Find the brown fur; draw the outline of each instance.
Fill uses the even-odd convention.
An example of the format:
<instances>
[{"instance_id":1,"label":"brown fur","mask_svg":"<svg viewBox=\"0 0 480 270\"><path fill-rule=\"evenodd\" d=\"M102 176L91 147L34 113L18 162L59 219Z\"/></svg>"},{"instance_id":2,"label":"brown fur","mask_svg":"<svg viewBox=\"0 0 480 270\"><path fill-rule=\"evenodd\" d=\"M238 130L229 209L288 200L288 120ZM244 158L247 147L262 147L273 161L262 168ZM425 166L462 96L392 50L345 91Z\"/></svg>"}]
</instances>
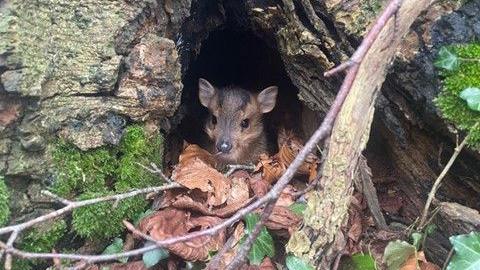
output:
<instances>
[{"instance_id":1,"label":"brown fur","mask_svg":"<svg viewBox=\"0 0 480 270\"><path fill-rule=\"evenodd\" d=\"M215 155L221 167L227 164L243 164L256 162L260 154L267 152L267 140L264 130L263 119L263 114L274 108L277 91L276 87L270 87L261 92L264 94L255 95L239 87L229 87L218 89L214 87L205 80L201 79L199 83L200 90L199 95L202 104L209 109L210 114L205 124L205 130L211 140L211 143L208 150ZM220 140L226 140L231 143L232 147L228 154L222 153L216 147ZM247 119L249 124L247 128L241 127L241 121ZM214 117L217 119L215 124L211 121Z\"/></svg>"}]
</instances>

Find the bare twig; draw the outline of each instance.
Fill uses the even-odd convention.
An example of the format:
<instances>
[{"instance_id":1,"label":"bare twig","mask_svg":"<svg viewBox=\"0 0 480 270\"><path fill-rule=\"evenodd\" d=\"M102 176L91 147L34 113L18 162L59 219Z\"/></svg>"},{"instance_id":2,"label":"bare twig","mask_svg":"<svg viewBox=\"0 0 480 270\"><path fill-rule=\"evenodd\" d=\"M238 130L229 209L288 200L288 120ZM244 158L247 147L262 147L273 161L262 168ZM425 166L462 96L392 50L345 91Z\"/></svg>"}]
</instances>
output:
<instances>
[{"instance_id":1,"label":"bare twig","mask_svg":"<svg viewBox=\"0 0 480 270\"><path fill-rule=\"evenodd\" d=\"M158 168L158 167L154 162L150 163L150 167L144 165L138 162L135 163L147 171L148 171L161 177L165 182L169 183L173 183L173 181L164 174L162 170Z\"/></svg>"},{"instance_id":2,"label":"bare twig","mask_svg":"<svg viewBox=\"0 0 480 270\"><path fill-rule=\"evenodd\" d=\"M255 170L255 165L251 165L235 164L231 164L227 165L228 170L225 174L227 177L234 173L237 170L242 170L240 169L251 171Z\"/></svg>"},{"instance_id":3,"label":"bare twig","mask_svg":"<svg viewBox=\"0 0 480 270\"><path fill-rule=\"evenodd\" d=\"M428 216L428 212L431 204L439 187L440 187L441 182L448 172L452 166L454 162L466 144L469 138L468 134L463 141L454 149L454 153L452 155L450 159L440 174L435 181L433 186L428 196L418 227L421 231L425 225Z\"/></svg>"},{"instance_id":4,"label":"bare twig","mask_svg":"<svg viewBox=\"0 0 480 270\"><path fill-rule=\"evenodd\" d=\"M228 239L222 248L210 261L205 269L210 270L214 270L219 269L219 265L223 257L227 251L231 248L233 243L235 240L235 234L232 234Z\"/></svg>"},{"instance_id":5,"label":"bare twig","mask_svg":"<svg viewBox=\"0 0 480 270\"><path fill-rule=\"evenodd\" d=\"M442 267L442 270L448 269L447 268L448 264L454 252L454 248L452 247L449 252L445 261Z\"/></svg>"},{"instance_id":6,"label":"bare twig","mask_svg":"<svg viewBox=\"0 0 480 270\"><path fill-rule=\"evenodd\" d=\"M41 194L49 197L56 201L61 203L65 205L68 205L72 203L73 202L69 200L61 197L47 190L43 190L42 189Z\"/></svg>"},{"instance_id":7,"label":"bare twig","mask_svg":"<svg viewBox=\"0 0 480 270\"><path fill-rule=\"evenodd\" d=\"M265 223L268 219L272 212L276 201L276 199L269 202L265 207L259 220L255 226L252 232L250 233L245 241L238 251L231 263L228 265L227 270L232 270L239 269L245 262L247 255L256 239L260 233Z\"/></svg>"},{"instance_id":8,"label":"bare twig","mask_svg":"<svg viewBox=\"0 0 480 270\"><path fill-rule=\"evenodd\" d=\"M175 183L171 184L162 186L145 188L143 189L133 190L129 192L101 197L87 200L69 202L66 206L57 210L23 223L18 224L0 228L0 235L12 232L19 232L25 229L42 222L58 217L75 209L86 206L108 201L116 201L121 200L143 194L148 193L156 192L160 192L165 190L182 187L180 184Z\"/></svg>"}]
</instances>

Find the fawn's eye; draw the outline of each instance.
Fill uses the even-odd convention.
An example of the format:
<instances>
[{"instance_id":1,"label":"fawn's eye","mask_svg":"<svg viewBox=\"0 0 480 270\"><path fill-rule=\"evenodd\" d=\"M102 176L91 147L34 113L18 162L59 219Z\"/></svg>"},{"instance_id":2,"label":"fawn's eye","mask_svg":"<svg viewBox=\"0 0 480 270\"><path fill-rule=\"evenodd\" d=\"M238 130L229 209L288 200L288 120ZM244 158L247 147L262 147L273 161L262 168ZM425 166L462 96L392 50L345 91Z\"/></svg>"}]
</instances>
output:
<instances>
[{"instance_id":1,"label":"fawn's eye","mask_svg":"<svg viewBox=\"0 0 480 270\"><path fill-rule=\"evenodd\" d=\"M216 116L212 115L211 122L214 126L215 125L217 124L217 120Z\"/></svg>"},{"instance_id":2,"label":"fawn's eye","mask_svg":"<svg viewBox=\"0 0 480 270\"><path fill-rule=\"evenodd\" d=\"M240 124L241 127L244 128L244 129L249 127L249 119L243 119Z\"/></svg>"}]
</instances>

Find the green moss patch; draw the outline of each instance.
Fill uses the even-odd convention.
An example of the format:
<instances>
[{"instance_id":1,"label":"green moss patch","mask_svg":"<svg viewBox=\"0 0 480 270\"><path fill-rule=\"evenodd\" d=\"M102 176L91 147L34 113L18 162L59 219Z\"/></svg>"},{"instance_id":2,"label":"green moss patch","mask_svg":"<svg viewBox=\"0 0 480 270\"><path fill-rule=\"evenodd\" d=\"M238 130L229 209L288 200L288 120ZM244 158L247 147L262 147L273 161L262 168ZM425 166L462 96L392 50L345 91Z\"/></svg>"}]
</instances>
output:
<instances>
[{"instance_id":1,"label":"green moss patch","mask_svg":"<svg viewBox=\"0 0 480 270\"><path fill-rule=\"evenodd\" d=\"M0 226L5 225L8 221L10 215L9 202L9 194L6 184L5 186L4 177L0 175Z\"/></svg>"},{"instance_id":2,"label":"green moss patch","mask_svg":"<svg viewBox=\"0 0 480 270\"><path fill-rule=\"evenodd\" d=\"M159 134L147 134L141 125L132 125L126 129L119 146L115 148L105 147L84 152L70 144L60 143L53 154L55 163L56 179L53 189L55 193L65 197L84 200L126 191L137 188L160 185L161 179L142 168L139 164L146 165L153 163L160 165L162 161L163 149L163 137ZM79 235L89 238L107 238L119 235L123 230L122 220L131 219L144 211L147 206L147 201L140 197L135 197L117 203L113 202L107 202L77 209L73 213L73 228Z\"/></svg>"},{"instance_id":3,"label":"green moss patch","mask_svg":"<svg viewBox=\"0 0 480 270\"><path fill-rule=\"evenodd\" d=\"M51 252L60 239L66 234L67 230L67 226L65 220L59 220L54 222L53 222L39 228L36 228L27 233L24 238L22 238L21 246L22 250L39 253L46 252Z\"/></svg>"},{"instance_id":4,"label":"green moss patch","mask_svg":"<svg viewBox=\"0 0 480 270\"><path fill-rule=\"evenodd\" d=\"M441 92L435 101L445 118L453 123L456 127L469 133L470 135L469 145L474 148L480 149L480 123L480 112L473 110L469 108L466 101L460 98L460 94L464 89L472 87L480 88L480 43L474 43L472 44L466 44L447 47L448 51L452 53L451 58L458 57L458 64L454 65L452 69L441 69L440 74L442 78L443 87Z\"/></svg>"}]
</instances>

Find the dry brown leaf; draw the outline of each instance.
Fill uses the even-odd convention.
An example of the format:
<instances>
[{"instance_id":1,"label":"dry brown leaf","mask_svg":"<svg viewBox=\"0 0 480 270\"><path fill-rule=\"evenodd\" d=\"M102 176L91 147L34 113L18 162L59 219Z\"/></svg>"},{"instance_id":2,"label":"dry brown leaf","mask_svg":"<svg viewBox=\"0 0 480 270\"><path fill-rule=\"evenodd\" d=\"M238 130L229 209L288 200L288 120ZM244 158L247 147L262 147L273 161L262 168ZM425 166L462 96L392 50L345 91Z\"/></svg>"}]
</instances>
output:
<instances>
[{"instance_id":1,"label":"dry brown leaf","mask_svg":"<svg viewBox=\"0 0 480 270\"><path fill-rule=\"evenodd\" d=\"M259 196L259 198L265 195L269 190L271 186L268 182L264 180L260 174L256 174L251 178L249 180L250 187L251 189L258 198Z\"/></svg>"},{"instance_id":2,"label":"dry brown leaf","mask_svg":"<svg viewBox=\"0 0 480 270\"><path fill-rule=\"evenodd\" d=\"M286 167L276 160L264 154L261 154L259 162L256 167L256 171L262 170L262 179L271 184L275 182L282 176L286 169Z\"/></svg>"},{"instance_id":3,"label":"dry brown leaf","mask_svg":"<svg viewBox=\"0 0 480 270\"><path fill-rule=\"evenodd\" d=\"M440 267L432 263L428 262L427 261L426 259L423 251L421 251L416 254L411 255L408 259L402 266L399 270L440 270ZM417 261L418 263L419 268L417 268Z\"/></svg>"},{"instance_id":4,"label":"dry brown leaf","mask_svg":"<svg viewBox=\"0 0 480 270\"><path fill-rule=\"evenodd\" d=\"M249 186L248 181L249 177L241 177L235 176L239 174L235 174L231 179L231 189L226 201L227 205L241 203L249 199Z\"/></svg>"},{"instance_id":5,"label":"dry brown leaf","mask_svg":"<svg viewBox=\"0 0 480 270\"><path fill-rule=\"evenodd\" d=\"M234 240L231 245L231 247L222 257L218 266L218 269L226 269L229 264L230 264L237 253L237 251L240 245L238 244L239 242L245 234L245 230L244 223L242 222L238 222L236 226L234 232L233 231Z\"/></svg>"},{"instance_id":6,"label":"dry brown leaf","mask_svg":"<svg viewBox=\"0 0 480 270\"><path fill-rule=\"evenodd\" d=\"M293 213L289 208L281 206L274 206L272 213L267 221L265 225L268 229L277 231L282 230L287 230L291 234L301 223L302 219Z\"/></svg>"},{"instance_id":7,"label":"dry brown leaf","mask_svg":"<svg viewBox=\"0 0 480 270\"><path fill-rule=\"evenodd\" d=\"M230 185L228 179L222 174L207 164L202 160L196 157L184 163L180 163L174 170L172 174L172 179L178 183L190 189L198 189L208 194L207 204L214 206L220 205L225 202L230 191Z\"/></svg>"},{"instance_id":8,"label":"dry brown leaf","mask_svg":"<svg viewBox=\"0 0 480 270\"><path fill-rule=\"evenodd\" d=\"M295 197L293 196L296 191L296 189L291 185L287 185L282 191L275 205L278 206L282 206L287 207L294 203L295 201Z\"/></svg>"},{"instance_id":9,"label":"dry brown leaf","mask_svg":"<svg viewBox=\"0 0 480 270\"><path fill-rule=\"evenodd\" d=\"M192 231L202 230L207 229L221 222L221 218L208 216L198 217L190 217L190 214L184 211L175 209L167 209L158 211L154 214L147 217L140 222L139 229L144 233L148 234L155 239L160 240L176 236L184 235ZM187 241L173 244L166 247L169 251L186 260L191 261L204 260L208 259L209 252L217 250L223 246L225 242L225 230L222 230L214 236L203 236Z\"/></svg>"},{"instance_id":10,"label":"dry brown leaf","mask_svg":"<svg viewBox=\"0 0 480 270\"><path fill-rule=\"evenodd\" d=\"M172 201L170 205L175 208L188 210L200 213L206 215L222 217L223 218L232 216L235 213L240 209L248 205L255 198L250 198L242 202L238 202L234 204L226 205L222 207L214 209L210 209L206 207L204 203L196 201L189 196L185 194L178 196Z\"/></svg>"},{"instance_id":11,"label":"dry brown leaf","mask_svg":"<svg viewBox=\"0 0 480 270\"><path fill-rule=\"evenodd\" d=\"M257 266L255 265L246 265L241 268L243 270L276 270L276 269L273 263L269 257L265 257L261 264Z\"/></svg>"},{"instance_id":12,"label":"dry brown leaf","mask_svg":"<svg viewBox=\"0 0 480 270\"><path fill-rule=\"evenodd\" d=\"M302 140L295 135L292 131L288 131L281 129L279 133L278 143L279 147L279 151L276 155L279 161L284 167L288 167L293 161L303 147ZM307 175L310 182L316 178L317 172L317 168L319 161L318 157L314 154L310 153L305 160L298 170L297 173L301 175Z\"/></svg>"},{"instance_id":13,"label":"dry brown leaf","mask_svg":"<svg viewBox=\"0 0 480 270\"><path fill-rule=\"evenodd\" d=\"M197 158L203 161L207 164L212 167L216 167L216 163L215 159L212 154L211 154L207 151L203 149L199 146L195 144L186 144L182 153L180 154L179 159L179 164L184 164L194 160L196 158Z\"/></svg>"}]
</instances>

